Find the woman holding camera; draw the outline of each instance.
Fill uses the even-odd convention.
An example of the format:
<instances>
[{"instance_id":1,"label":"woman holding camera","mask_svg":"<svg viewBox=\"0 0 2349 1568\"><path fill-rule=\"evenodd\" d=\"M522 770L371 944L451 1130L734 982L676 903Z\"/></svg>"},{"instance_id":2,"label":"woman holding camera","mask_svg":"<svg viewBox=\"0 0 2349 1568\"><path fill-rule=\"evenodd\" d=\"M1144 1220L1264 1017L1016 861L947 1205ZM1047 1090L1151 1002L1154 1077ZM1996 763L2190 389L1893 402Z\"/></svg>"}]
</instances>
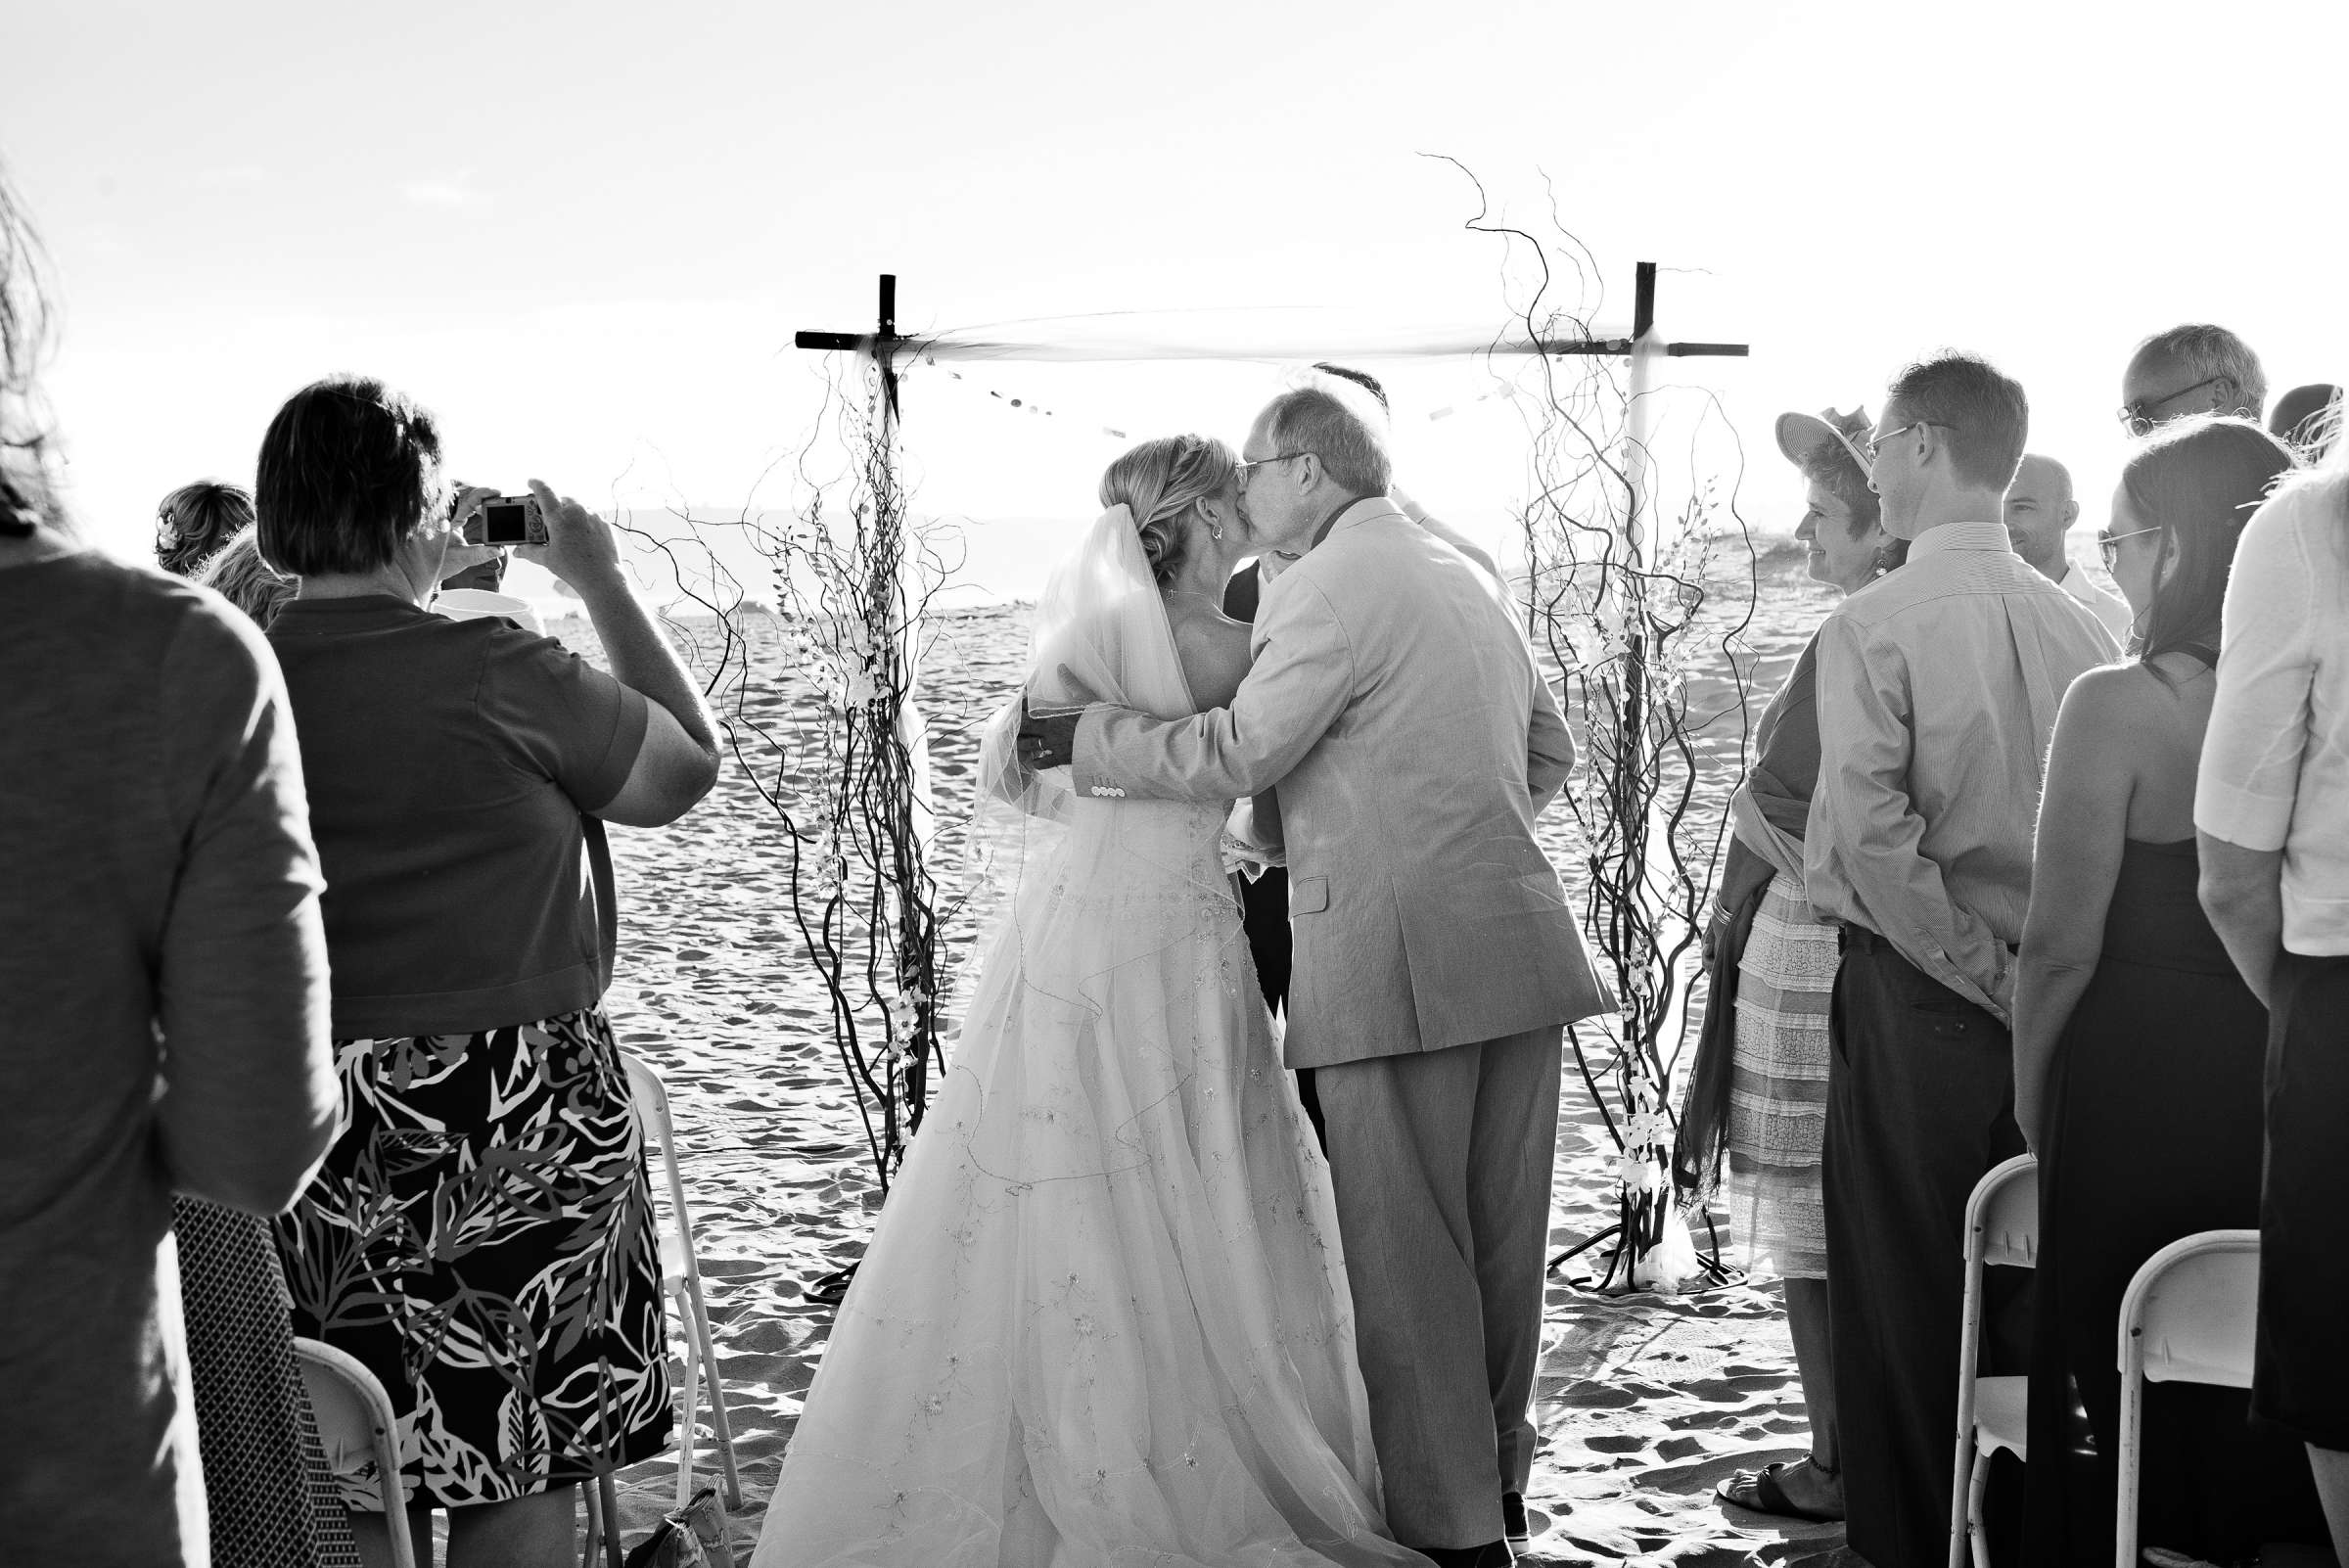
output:
<instances>
[{"instance_id":1,"label":"woman holding camera","mask_svg":"<svg viewBox=\"0 0 2349 1568\"><path fill-rule=\"evenodd\" d=\"M302 390L276 415L258 456L256 497L261 554L301 583L268 634L287 676L323 871L336 1051L350 1123L279 1235L299 1329L355 1354L385 1382L401 1416L402 1484L419 1543L436 1505L450 1510L448 1566L562 1564L573 1546L574 1484L659 1452L670 1426L657 1250L639 1140L619 1053L598 1002L609 978L611 915L600 821L654 827L677 819L713 787L718 764L713 725L696 687L628 586L605 523L533 482L548 537L524 551L577 590L604 644L611 674L501 620L449 621L423 608L439 580L491 552L456 538L432 416L376 381L337 377ZM380 1554L385 1532L368 1519L361 1549Z\"/></svg>"}]
</instances>

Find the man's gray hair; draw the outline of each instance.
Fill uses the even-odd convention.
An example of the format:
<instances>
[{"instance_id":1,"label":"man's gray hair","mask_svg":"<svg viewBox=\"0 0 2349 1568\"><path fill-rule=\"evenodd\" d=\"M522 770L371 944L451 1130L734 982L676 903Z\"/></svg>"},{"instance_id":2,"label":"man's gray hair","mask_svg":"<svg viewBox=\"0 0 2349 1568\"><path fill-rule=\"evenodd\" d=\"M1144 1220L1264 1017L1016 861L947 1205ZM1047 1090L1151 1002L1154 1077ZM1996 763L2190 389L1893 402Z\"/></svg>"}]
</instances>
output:
<instances>
[{"instance_id":1,"label":"man's gray hair","mask_svg":"<svg viewBox=\"0 0 2349 1568\"><path fill-rule=\"evenodd\" d=\"M2253 419L2259 417L2265 405L2268 388L2263 367L2256 353L2237 335L2221 326L2204 323L2188 323L2151 336L2140 344L2132 360L2157 355L2171 359L2195 382L2217 378L2227 379Z\"/></svg>"},{"instance_id":2,"label":"man's gray hair","mask_svg":"<svg viewBox=\"0 0 2349 1568\"><path fill-rule=\"evenodd\" d=\"M1360 398L1342 392L1332 378L1318 376L1274 397L1264 412L1267 436L1277 453L1313 453L1335 484L1358 497L1386 494L1392 479L1392 464L1384 423L1359 407Z\"/></svg>"}]
</instances>

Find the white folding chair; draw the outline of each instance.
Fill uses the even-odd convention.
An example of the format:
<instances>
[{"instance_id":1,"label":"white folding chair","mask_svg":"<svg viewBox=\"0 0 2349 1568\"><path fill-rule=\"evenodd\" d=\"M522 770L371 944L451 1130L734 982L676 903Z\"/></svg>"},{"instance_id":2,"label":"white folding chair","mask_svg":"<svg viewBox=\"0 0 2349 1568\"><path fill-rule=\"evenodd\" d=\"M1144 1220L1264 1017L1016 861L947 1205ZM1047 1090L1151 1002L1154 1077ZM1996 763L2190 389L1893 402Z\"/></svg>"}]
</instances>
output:
<instances>
[{"instance_id":1,"label":"white folding chair","mask_svg":"<svg viewBox=\"0 0 2349 1568\"><path fill-rule=\"evenodd\" d=\"M2253 1375L2260 1234L2257 1229L2224 1229L2188 1235L2162 1248L2139 1268L2123 1297L2118 1325L2118 1365L2121 1381L2115 1560L2122 1568L2137 1568L2143 1390L2145 1382L2172 1380L2249 1389Z\"/></svg>"},{"instance_id":2,"label":"white folding chair","mask_svg":"<svg viewBox=\"0 0 2349 1568\"><path fill-rule=\"evenodd\" d=\"M359 1458L372 1455L377 1465L378 1494L389 1535L393 1568L415 1568L414 1548L401 1487L395 1416L388 1392L370 1370L355 1358L324 1342L298 1337L293 1341L329 1466L339 1472L355 1469Z\"/></svg>"},{"instance_id":3,"label":"white folding chair","mask_svg":"<svg viewBox=\"0 0 2349 1568\"><path fill-rule=\"evenodd\" d=\"M1989 1568L1989 1551L1982 1525L1982 1507L1993 1456L2003 1449L2027 1461L2028 1378L2021 1376L1977 1377L1985 1267L1993 1265L2035 1268L2038 1249L2039 1210L2036 1157L2026 1153L2004 1161L1981 1177L1969 1198L1965 1218L1965 1261L1949 1568L1965 1568L1969 1547L1974 1568Z\"/></svg>"},{"instance_id":4,"label":"white folding chair","mask_svg":"<svg viewBox=\"0 0 2349 1568\"><path fill-rule=\"evenodd\" d=\"M649 1146L657 1147L666 1178L669 1217L659 1232L665 1284L685 1329L685 1385L675 1506L682 1508L690 1501L693 1490L694 1443L702 1378L708 1378L711 1420L718 1451L727 1507L742 1506L739 1471L721 1384L714 1361L713 1339L666 1090L660 1077L641 1060L623 1051L622 1055L634 1102Z\"/></svg>"}]
</instances>

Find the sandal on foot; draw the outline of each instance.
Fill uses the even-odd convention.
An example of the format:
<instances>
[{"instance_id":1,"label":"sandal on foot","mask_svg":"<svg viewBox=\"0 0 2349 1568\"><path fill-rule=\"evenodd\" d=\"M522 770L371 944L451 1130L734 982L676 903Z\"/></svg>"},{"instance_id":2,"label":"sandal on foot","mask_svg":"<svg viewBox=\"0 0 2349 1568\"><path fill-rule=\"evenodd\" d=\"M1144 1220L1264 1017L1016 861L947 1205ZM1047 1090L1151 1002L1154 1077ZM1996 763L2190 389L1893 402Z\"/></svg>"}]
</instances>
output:
<instances>
[{"instance_id":1,"label":"sandal on foot","mask_svg":"<svg viewBox=\"0 0 2349 1568\"><path fill-rule=\"evenodd\" d=\"M1778 1476L1790 1466L1788 1461L1778 1461L1756 1471L1741 1471L1720 1485L1715 1494L1718 1499L1751 1511L1814 1523L1843 1522L1843 1511L1808 1508L1793 1501L1780 1487Z\"/></svg>"}]
</instances>

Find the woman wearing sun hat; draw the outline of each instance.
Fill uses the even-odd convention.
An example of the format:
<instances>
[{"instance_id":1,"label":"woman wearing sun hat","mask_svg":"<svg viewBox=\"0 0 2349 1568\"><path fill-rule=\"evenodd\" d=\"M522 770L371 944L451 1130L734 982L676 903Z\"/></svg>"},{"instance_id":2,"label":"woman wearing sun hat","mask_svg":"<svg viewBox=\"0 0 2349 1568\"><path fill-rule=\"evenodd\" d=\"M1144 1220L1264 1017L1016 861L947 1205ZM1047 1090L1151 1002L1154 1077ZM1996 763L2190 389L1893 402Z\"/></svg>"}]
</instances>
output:
<instances>
[{"instance_id":1,"label":"woman wearing sun hat","mask_svg":"<svg viewBox=\"0 0 2349 1568\"><path fill-rule=\"evenodd\" d=\"M1839 956L1834 929L1813 918L1804 889L1802 837L1819 762L1815 648L1807 643L1786 682L1771 702L1756 730L1757 761L1731 801L1732 836L1708 950L1709 1002L1675 1159L1678 1181L1700 1192L1712 1187L1726 1155L1733 1233L1744 1236L1750 1266L1773 1268L1783 1278L1788 1320L1812 1428L1809 1457L1737 1474L1718 1490L1723 1499L1758 1511L1810 1520L1842 1518L1842 1491L1832 1383L1820 1171L1829 1056L1828 1012ZM1805 510L1794 533L1807 546L1810 576L1851 594L1896 565L1906 546L1883 531L1864 441L1871 424L1863 409L1844 415L1830 408L1818 415L1788 412L1776 420L1777 446L1807 481Z\"/></svg>"}]
</instances>

